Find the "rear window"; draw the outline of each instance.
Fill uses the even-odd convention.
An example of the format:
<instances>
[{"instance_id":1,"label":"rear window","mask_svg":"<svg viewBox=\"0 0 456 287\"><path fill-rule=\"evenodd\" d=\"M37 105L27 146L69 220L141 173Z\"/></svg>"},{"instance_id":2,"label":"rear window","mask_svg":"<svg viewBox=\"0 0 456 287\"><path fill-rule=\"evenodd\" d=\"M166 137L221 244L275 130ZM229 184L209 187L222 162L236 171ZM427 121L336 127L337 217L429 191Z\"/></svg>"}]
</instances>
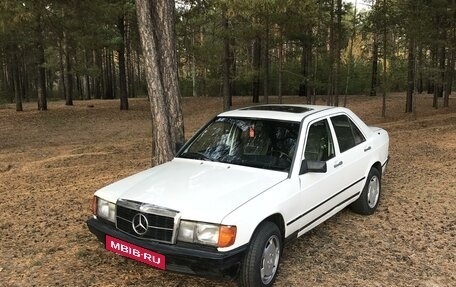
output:
<instances>
[{"instance_id":1,"label":"rear window","mask_svg":"<svg viewBox=\"0 0 456 287\"><path fill-rule=\"evenodd\" d=\"M345 115L338 115L340 116L331 117L331 121L333 125L339 145L339 148L341 153L348 150L361 143L365 141L365 137L359 129L349 117Z\"/></svg>"}]
</instances>

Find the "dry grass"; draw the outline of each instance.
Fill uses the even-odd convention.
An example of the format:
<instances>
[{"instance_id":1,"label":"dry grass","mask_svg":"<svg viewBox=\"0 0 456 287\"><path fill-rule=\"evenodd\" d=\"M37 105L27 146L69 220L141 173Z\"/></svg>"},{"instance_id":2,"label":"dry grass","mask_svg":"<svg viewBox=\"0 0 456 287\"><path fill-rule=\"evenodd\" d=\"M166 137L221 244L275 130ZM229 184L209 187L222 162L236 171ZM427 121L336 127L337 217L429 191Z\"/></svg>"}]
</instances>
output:
<instances>
[{"instance_id":1,"label":"dry grass","mask_svg":"<svg viewBox=\"0 0 456 287\"><path fill-rule=\"evenodd\" d=\"M62 102L50 102L48 112L36 112L34 104L25 104L25 112L17 113L8 104L0 110L0 286L237 286L233 281L217 281L160 271L105 251L102 246L86 228L85 221L90 215L89 205L93 192L102 186L148 167L150 162L150 116L146 99L130 100L131 111L118 111L118 101L99 101L83 102L77 101L73 107L65 107ZM452 97L449 109L432 109L430 96L417 97L417 116L403 114L404 95L397 94L387 97L387 119L380 118L381 98L350 97L348 106L357 113L368 123L383 127L389 131L391 140L390 153L392 159L383 183L383 196L377 214L365 218L345 210L286 247L276 286L456 286L456 99ZM194 133L199 126L219 112L223 102L216 98L184 99L184 111L187 138ZM249 98L235 98L235 107L249 105ZM299 102L303 99L289 97L284 100L288 103Z\"/></svg>"}]
</instances>

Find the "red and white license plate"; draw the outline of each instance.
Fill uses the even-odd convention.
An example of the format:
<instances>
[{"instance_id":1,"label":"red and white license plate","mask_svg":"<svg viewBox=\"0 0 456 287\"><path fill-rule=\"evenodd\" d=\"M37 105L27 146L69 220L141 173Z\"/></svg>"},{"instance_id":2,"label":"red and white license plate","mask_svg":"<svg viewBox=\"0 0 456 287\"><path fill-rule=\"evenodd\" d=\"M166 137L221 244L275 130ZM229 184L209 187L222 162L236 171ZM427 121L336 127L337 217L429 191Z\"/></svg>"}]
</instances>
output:
<instances>
[{"instance_id":1,"label":"red and white license plate","mask_svg":"<svg viewBox=\"0 0 456 287\"><path fill-rule=\"evenodd\" d=\"M106 241L105 245L106 249L122 256L130 258L149 265L160 269L165 270L165 256L161 254L151 251L135 245L107 235L106 236Z\"/></svg>"}]
</instances>

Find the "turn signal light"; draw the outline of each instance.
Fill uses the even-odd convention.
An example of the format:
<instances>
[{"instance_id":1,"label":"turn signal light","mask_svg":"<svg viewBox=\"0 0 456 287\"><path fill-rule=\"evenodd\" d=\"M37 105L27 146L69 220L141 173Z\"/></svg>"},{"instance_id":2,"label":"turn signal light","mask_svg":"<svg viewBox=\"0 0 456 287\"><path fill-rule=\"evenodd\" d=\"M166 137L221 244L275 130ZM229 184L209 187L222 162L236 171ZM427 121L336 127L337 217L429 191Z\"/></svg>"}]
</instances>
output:
<instances>
[{"instance_id":1,"label":"turn signal light","mask_svg":"<svg viewBox=\"0 0 456 287\"><path fill-rule=\"evenodd\" d=\"M218 246L219 247L228 247L232 245L235 241L237 228L234 226L221 226L219 231Z\"/></svg>"}]
</instances>

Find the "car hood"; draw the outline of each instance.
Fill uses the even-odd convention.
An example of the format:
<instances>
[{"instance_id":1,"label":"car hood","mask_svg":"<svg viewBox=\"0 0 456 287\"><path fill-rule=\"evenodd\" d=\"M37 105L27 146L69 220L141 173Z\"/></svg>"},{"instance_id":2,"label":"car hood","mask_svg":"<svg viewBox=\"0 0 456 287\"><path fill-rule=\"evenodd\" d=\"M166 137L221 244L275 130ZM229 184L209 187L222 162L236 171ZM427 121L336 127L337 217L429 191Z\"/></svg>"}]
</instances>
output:
<instances>
[{"instance_id":1,"label":"car hood","mask_svg":"<svg viewBox=\"0 0 456 287\"><path fill-rule=\"evenodd\" d=\"M241 205L266 190L287 178L288 173L219 163L177 158L172 161L131 176L107 186L97 191L95 195L112 202L123 199L147 203L175 210L180 212L182 219L221 223L224 217Z\"/></svg>"}]
</instances>

